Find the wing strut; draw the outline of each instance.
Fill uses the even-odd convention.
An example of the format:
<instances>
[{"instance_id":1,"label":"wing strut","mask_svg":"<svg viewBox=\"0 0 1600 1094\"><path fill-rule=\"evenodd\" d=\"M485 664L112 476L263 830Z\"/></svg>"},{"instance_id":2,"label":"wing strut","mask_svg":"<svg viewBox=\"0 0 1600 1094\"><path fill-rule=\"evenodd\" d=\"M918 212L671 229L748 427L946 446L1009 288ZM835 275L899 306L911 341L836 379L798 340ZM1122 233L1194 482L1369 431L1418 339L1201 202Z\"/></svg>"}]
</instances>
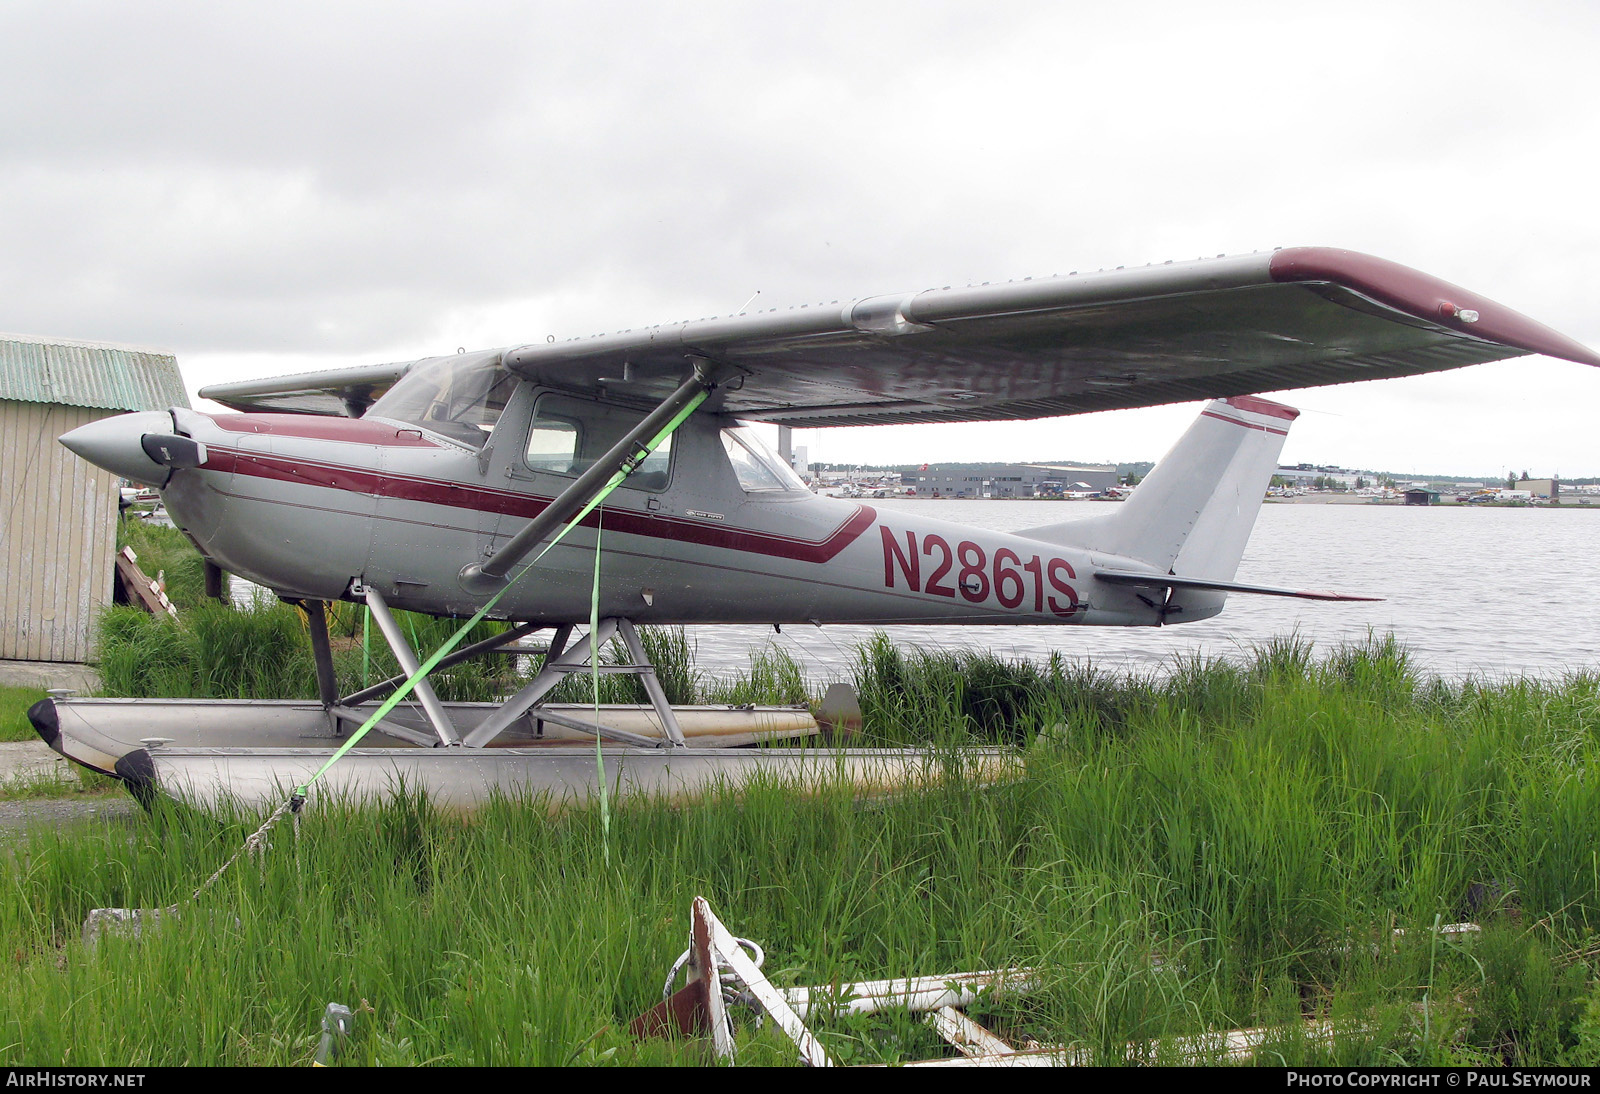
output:
<instances>
[{"instance_id":1,"label":"wing strut","mask_svg":"<svg viewBox=\"0 0 1600 1094\"><path fill-rule=\"evenodd\" d=\"M501 548L485 562L466 565L459 574L462 586L469 592L485 596L505 586L510 569L580 512L584 507L608 490L614 477L630 473L650 453L663 431L676 424L677 416L698 406L718 384L722 370L708 359L696 358L692 375Z\"/></svg>"}]
</instances>

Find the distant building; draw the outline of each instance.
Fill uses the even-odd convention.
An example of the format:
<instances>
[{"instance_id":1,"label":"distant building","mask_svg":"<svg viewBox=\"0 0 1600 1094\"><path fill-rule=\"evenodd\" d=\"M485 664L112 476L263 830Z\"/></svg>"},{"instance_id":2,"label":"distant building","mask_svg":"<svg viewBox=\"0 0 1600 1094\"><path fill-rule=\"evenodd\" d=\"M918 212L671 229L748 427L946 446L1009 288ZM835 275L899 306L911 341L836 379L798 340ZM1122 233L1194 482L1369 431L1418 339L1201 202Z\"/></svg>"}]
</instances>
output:
<instances>
[{"instance_id":1,"label":"distant building","mask_svg":"<svg viewBox=\"0 0 1600 1094\"><path fill-rule=\"evenodd\" d=\"M1560 481L1553 478L1529 479L1516 481L1515 489L1528 491L1535 497L1542 497L1554 500L1559 497Z\"/></svg>"},{"instance_id":2,"label":"distant building","mask_svg":"<svg viewBox=\"0 0 1600 1094\"><path fill-rule=\"evenodd\" d=\"M0 660L82 662L91 658L93 613L110 601L119 493L115 477L75 456L57 443L58 436L89 422L129 410L158 410L189 405L173 355L131 347L0 334Z\"/></svg>"},{"instance_id":3,"label":"distant building","mask_svg":"<svg viewBox=\"0 0 1600 1094\"><path fill-rule=\"evenodd\" d=\"M1354 489L1357 477L1362 477L1363 473L1334 466L1321 465L1300 464L1294 467L1280 466L1274 474L1294 486L1309 488L1318 479L1328 480L1348 489Z\"/></svg>"},{"instance_id":4,"label":"distant building","mask_svg":"<svg viewBox=\"0 0 1600 1094\"><path fill-rule=\"evenodd\" d=\"M1117 484L1116 467L1091 467L1052 465L995 465L955 468L941 465L927 465L917 471L904 474L902 482L922 496L1010 499L1048 497L1057 497L1076 492L1100 493Z\"/></svg>"}]
</instances>

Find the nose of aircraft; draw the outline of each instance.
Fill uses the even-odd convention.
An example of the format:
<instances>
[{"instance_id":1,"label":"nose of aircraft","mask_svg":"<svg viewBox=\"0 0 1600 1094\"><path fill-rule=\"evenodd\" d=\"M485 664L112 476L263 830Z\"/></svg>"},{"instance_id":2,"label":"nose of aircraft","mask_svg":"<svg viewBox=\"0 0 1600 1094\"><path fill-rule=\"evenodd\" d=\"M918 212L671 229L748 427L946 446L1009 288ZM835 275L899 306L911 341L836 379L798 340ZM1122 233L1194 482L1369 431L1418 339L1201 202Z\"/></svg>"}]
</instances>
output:
<instances>
[{"instance_id":1,"label":"nose of aircraft","mask_svg":"<svg viewBox=\"0 0 1600 1094\"><path fill-rule=\"evenodd\" d=\"M117 475L138 483L159 487L165 484L170 473L169 467L156 462L146 453L142 443L145 434L171 434L174 428L171 414L162 410L119 415L94 421L62 435L58 440L76 455Z\"/></svg>"}]
</instances>

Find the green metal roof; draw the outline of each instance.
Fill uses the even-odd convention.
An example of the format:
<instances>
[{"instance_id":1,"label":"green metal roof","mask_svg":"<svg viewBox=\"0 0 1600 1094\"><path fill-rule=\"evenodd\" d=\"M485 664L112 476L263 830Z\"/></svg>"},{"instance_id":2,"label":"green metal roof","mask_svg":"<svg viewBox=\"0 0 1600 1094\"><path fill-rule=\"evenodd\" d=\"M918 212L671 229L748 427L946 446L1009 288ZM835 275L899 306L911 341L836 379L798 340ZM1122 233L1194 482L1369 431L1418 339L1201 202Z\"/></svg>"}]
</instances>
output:
<instances>
[{"instance_id":1,"label":"green metal roof","mask_svg":"<svg viewBox=\"0 0 1600 1094\"><path fill-rule=\"evenodd\" d=\"M42 339L19 335L0 334L0 399L134 411L157 410L190 405L174 355L134 347L59 339Z\"/></svg>"}]
</instances>

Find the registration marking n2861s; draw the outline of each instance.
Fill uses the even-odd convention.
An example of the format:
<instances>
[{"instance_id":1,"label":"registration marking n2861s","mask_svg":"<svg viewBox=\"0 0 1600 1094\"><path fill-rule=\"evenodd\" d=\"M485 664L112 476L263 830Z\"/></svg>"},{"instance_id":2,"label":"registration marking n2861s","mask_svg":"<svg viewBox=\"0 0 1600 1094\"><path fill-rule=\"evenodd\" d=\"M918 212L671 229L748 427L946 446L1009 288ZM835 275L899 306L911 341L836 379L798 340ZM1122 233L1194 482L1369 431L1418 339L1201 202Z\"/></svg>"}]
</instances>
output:
<instances>
[{"instance_id":1,"label":"registration marking n2861s","mask_svg":"<svg viewBox=\"0 0 1600 1094\"><path fill-rule=\"evenodd\" d=\"M983 546L970 540L960 540L953 546L941 534L927 534L920 539L912 531L903 532L903 540L886 525L880 525L884 556L884 587L897 588L897 577L913 592L954 599L958 596L976 605L994 599L1005 609L1020 609L1032 593L1032 612L1049 612L1058 617L1069 617L1080 610L1078 595L1069 581L1077 577L1070 563L1063 558L1033 554L1026 560L1010 548L998 548L991 558ZM931 565L924 585L922 577L924 559Z\"/></svg>"}]
</instances>

